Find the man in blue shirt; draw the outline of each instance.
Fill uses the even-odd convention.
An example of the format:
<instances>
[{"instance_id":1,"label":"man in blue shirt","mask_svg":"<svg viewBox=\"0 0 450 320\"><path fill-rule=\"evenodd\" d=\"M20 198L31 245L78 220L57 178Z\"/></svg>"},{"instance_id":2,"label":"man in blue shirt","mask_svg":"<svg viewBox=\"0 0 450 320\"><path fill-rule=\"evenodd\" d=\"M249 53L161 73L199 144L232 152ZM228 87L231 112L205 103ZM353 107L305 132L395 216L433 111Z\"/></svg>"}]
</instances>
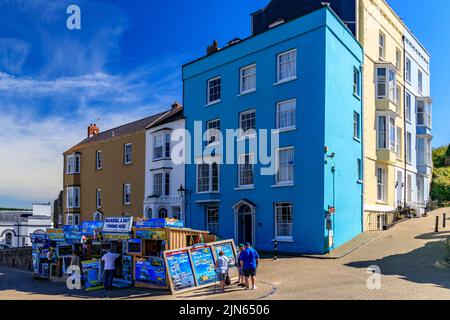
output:
<instances>
[{"instance_id":1,"label":"man in blue shirt","mask_svg":"<svg viewBox=\"0 0 450 320\"><path fill-rule=\"evenodd\" d=\"M240 254L240 260L241 266L243 270L245 281L245 289L248 290L249 288L249 277L251 277L252 286L252 290L258 289L255 284L256 280L256 271L258 266L259 260L259 256L256 250L251 247L250 243L245 243L245 248Z\"/></svg>"}]
</instances>

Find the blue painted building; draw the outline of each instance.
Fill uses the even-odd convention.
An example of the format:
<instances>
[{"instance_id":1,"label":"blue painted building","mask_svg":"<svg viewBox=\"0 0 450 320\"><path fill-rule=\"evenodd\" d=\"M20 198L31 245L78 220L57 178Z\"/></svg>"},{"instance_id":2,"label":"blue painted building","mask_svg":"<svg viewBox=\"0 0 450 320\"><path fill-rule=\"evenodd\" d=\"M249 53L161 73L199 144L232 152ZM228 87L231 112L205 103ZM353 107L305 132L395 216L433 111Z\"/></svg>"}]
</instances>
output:
<instances>
[{"instance_id":1,"label":"blue painted building","mask_svg":"<svg viewBox=\"0 0 450 320\"><path fill-rule=\"evenodd\" d=\"M234 147L234 160L240 159L240 164L228 164L226 148L215 152L217 164L206 163L186 165L186 222L189 227L208 230L225 238L234 238L236 242L250 241L259 250L273 250L273 240L277 238L279 251L289 253L324 253L350 240L362 231L362 133L361 68L363 57L362 49L352 34L332 10L325 7L288 22L277 22L267 30L243 40L235 40L222 49L211 46L207 56L183 66L184 96L184 108L187 128L194 141L195 121L201 121L202 130L218 129L224 137L209 133L203 145L203 151L225 143L227 129L241 129L248 134L238 138L246 142L246 152ZM279 147L272 152L278 169L274 175L262 174L261 169L269 166L261 163L258 153L248 148L256 140L261 142L260 129L276 129L279 133ZM326 214L334 208L336 214ZM193 155L190 160L199 160ZM251 129L257 130L253 135Z\"/></svg>"}]
</instances>

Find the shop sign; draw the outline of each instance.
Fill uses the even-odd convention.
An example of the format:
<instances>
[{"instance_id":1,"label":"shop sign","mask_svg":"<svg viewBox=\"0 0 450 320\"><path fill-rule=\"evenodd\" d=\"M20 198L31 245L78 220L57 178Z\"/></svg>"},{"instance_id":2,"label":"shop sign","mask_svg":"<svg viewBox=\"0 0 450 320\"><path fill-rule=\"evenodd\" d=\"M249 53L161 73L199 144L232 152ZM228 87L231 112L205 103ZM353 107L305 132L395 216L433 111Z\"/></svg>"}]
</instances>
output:
<instances>
[{"instance_id":1,"label":"shop sign","mask_svg":"<svg viewBox=\"0 0 450 320\"><path fill-rule=\"evenodd\" d=\"M116 218L105 218L105 220L103 226L103 232L114 233L127 233L131 231L132 224L133 220L133 217L118 217Z\"/></svg>"},{"instance_id":2,"label":"shop sign","mask_svg":"<svg viewBox=\"0 0 450 320\"><path fill-rule=\"evenodd\" d=\"M65 241L68 243L74 244L76 243L80 243L82 235L81 234L80 226L76 225L65 225L67 226L63 226L63 230Z\"/></svg>"},{"instance_id":3,"label":"shop sign","mask_svg":"<svg viewBox=\"0 0 450 320\"><path fill-rule=\"evenodd\" d=\"M52 229L48 228L50 229L46 229L46 231L48 238L52 241L59 242L63 242L65 241L63 229Z\"/></svg>"},{"instance_id":4,"label":"shop sign","mask_svg":"<svg viewBox=\"0 0 450 320\"><path fill-rule=\"evenodd\" d=\"M161 230L138 229L137 229L136 230L135 232L136 238L141 239L161 240L165 240L166 238L166 232Z\"/></svg>"},{"instance_id":5,"label":"shop sign","mask_svg":"<svg viewBox=\"0 0 450 320\"><path fill-rule=\"evenodd\" d=\"M102 230L103 224L103 222L101 221L87 221L82 223L81 230L82 235L88 237L97 237Z\"/></svg>"},{"instance_id":6,"label":"shop sign","mask_svg":"<svg viewBox=\"0 0 450 320\"><path fill-rule=\"evenodd\" d=\"M140 219L135 223L135 227L138 228L183 228L184 226L184 222L179 220L174 219L162 218L154 218L152 219Z\"/></svg>"}]
</instances>

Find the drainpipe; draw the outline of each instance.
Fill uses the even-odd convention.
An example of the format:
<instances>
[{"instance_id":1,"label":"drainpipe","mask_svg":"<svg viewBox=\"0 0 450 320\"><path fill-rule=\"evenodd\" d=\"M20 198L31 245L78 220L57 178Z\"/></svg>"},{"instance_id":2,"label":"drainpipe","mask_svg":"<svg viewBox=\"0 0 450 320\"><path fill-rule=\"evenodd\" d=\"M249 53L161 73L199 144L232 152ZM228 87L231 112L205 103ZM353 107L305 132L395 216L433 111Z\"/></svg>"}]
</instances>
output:
<instances>
[{"instance_id":1,"label":"drainpipe","mask_svg":"<svg viewBox=\"0 0 450 320\"><path fill-rule=\"evenodd\" d=\"M406 91L406 68L405 64L406 63L402 63L403 67L403 83L404 87L403 102L404 100L403 112L404 132L403 131L404 139L404 202L404 207L406 207L407 191L407 152L407 132L406 127L407 129L406 116L406 107L405 103ZM405 62L406 60L405 36L403 34L402 38L403 48L403 61ZM412 147L412 143L411 141L411 145Z\"/></svg>"},{"instance_id":2,"label":"drainpipe","mask_svg":"<svg viewBox=\"0 0 450 320\"><path fill-rule=\"evenodd\" d=\"M361 119L360 123L361 127L361 164L362 176L363 184L362 182L361 207L361 232L364 232L364 219L365 193L365 149L364 151L365 145L364 140L365 135L364 124L364 82L365 84L364 77L364 64L365 54L363 48L363 56L362 54L363 61L360 68L361 80Z\"/></svg>"}]
</instances>

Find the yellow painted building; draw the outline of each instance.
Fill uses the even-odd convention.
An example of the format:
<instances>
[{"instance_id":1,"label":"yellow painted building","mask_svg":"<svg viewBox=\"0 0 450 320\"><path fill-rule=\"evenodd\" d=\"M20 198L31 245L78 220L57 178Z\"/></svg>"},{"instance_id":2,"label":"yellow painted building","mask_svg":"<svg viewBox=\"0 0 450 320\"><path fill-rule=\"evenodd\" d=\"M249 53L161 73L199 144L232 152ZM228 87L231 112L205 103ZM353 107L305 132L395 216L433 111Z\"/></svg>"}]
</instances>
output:
<instances>
[{"instance_id":1,"label":"yellow painted building","mask_svg":"<svg viewBox=\"0 0 450 320\"><path fill-rule=\"evenodd\" d=\"M365 50L363 98L364 102L363 128L365 153L364 170L364 226L365 230L377 228L382 222L377 216L379 212L393 211L400 203L400 199L403 178L399 183L400 172L405 170L404 130L404 108L403 55L404 49L403 42L404 26L401 20L384 0L360 0L358 8L358 37Z\"/></svg>"}]
</instances>

